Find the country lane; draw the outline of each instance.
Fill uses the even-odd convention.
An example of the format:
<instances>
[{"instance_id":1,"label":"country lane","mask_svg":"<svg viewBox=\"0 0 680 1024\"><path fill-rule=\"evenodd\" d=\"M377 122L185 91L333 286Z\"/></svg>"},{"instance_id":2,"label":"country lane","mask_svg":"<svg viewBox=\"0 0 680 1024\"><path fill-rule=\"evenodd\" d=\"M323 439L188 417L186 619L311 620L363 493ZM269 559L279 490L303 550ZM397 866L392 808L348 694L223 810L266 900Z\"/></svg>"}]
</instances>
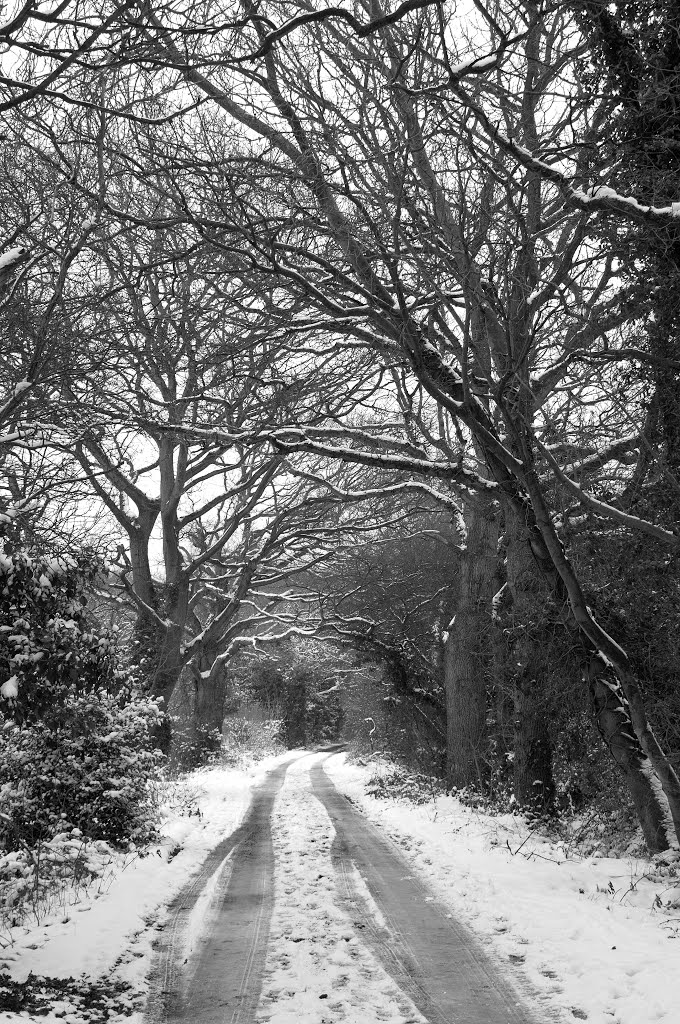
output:
<instances>
[{"instance_id":1,"label":"country lane","mask_svg":"<svg viewBox=\"0 0 680 1024\"><path fill-rule=\"evenodd\" d=\"M168 920L157 949L146 1016L149 1024L184 1021L196 1024L404 1024L536 1024L526 1005L472 932L435 900L426 886L414 876L396 846L377 829L335 787L322 766L331 753L298 754L269 773L255 793L242 825L214 850L199 873L170 905Z\"/></svg>"}]
</instances>

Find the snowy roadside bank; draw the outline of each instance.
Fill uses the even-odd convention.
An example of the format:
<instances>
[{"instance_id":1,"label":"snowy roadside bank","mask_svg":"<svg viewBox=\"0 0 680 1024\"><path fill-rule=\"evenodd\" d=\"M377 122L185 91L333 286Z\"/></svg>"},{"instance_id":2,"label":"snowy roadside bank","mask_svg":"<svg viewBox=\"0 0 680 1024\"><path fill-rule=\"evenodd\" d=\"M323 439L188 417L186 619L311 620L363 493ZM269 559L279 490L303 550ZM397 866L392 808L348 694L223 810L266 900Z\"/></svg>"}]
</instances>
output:
<instances>
[{"instance_id":1,"label":"snowy roadside bank","mask_svg":"<svg viewBox=\"0 0 680 1024\"><path fill-rule=\"evenodd\" d=\"M165 919L167 903L184 885L219 841L238 827L249 804L251 792L268 770L295 754L289 752L262 760L243 770L219 767L194 772L185 784L192 798L192 808L201 812L188 815L166 807L161 828L162 842L139 857L121 856L101 894L91 890L73 907L55 908L55 913L33 926L14 930L13 945L0 950L0 974L9 974L14 981L23 982L29 974L57 978L106 979L107 984L119 982L129 985L130 1005L137 1011L131 1016L112 1012L109 1020L126 1020L136 1024L143 1018L138 1008L143 1001L154 938ZM74 1024L88 1019L85 1011L78 1013L78 1004L65 995L47 1016L39 1017L47 1023L58 1021ZM5 1011L0 1000L0 1023L4 1024L35 1019L30 1013Z\"/></svg>"},{"instance_id":2,"label":"snowy roadside bank","mask_svg":"<svg viewBox=\"0 0 680 1024\"><path fill-rule=\"evenodd\" d=\"M334 784L397 843L407 859L441 899L485 940L498 958L516 969L516 981L552 1021L587 1020L595 1024L675 1024L680 1013L680 877L648 861L600 857L577 858L559 844L550 843L512 816L493 817L463 806L452 797L439 797L423 805L366 796L365 785L374 768L348 764L342 753L327 760L324 766Z\"/></svg>"}]
</instances>

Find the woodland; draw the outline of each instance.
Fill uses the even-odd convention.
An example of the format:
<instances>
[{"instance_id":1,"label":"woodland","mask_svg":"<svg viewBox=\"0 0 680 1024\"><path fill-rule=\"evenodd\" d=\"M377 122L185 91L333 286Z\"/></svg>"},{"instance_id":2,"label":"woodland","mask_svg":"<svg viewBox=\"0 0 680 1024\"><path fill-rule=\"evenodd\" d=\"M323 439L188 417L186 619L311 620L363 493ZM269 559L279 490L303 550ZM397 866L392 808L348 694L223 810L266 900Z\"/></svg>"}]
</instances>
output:
<instances>
[{"instance_id":1,"label":"woodland","mask_svg":"<svg viewBox=\"0 0 680 1024\"><path fill-rule=\"evenodd\" d=\"M249 708L290 747L344 738L365 753L380 750L472 802L552 818L595 806L638 827L651 854L680 842L680 191L680 10L671 1L357 0L332 6L307 0L52 0L16 0L0 10L0 538L0 851L23 850L73 827L112 843L144 842L154 831L150 783L165 769L213 757Z\"/></svg>"}]
</instances>

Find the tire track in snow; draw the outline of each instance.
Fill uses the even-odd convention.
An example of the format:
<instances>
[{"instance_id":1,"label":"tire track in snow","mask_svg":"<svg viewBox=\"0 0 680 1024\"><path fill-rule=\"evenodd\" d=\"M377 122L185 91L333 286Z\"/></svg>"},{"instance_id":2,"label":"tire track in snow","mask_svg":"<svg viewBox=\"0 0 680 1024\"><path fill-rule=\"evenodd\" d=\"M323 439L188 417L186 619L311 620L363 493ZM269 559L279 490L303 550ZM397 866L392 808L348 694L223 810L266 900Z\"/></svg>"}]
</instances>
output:
<instances>
[{"instance_id":1,"label":"tire track in snow","mask_svg":"<svg viewBox=\"0 0 680 1024\"><path fill-rule=\"evenodd\" d=\"M252 1019L259 998L260 980L265 958L272 901L274 862L270 831L270 819L273 806L293 758L275 768L255 790L243 823L211 852L197 873L169 905L169 920L159 941L155 962L150 977L150 991L144 1018L151 1024L167 1021L183 1021L204 1024L234 1024ZM196 938L199 924L195 917L202 909L207 912L201 940Z\"/></svg>"},{"instance_id":2,"label":"tire track in snow","mask_svg":"<svg viewBox=\"0 0 680 1024\"><path fill-rule=\"evenodd\" d=\"M338 876L342 900L350 913L363 924L362 934L385 968L431 1024L532 1024L533 1018L515 990L504 978L472 932L439 906L425 885L413 876L412 871L395 848L336 789L320 763L310 769L313 791L328 813L336 832L331 854Z\"/></svg>"}]
</instances>

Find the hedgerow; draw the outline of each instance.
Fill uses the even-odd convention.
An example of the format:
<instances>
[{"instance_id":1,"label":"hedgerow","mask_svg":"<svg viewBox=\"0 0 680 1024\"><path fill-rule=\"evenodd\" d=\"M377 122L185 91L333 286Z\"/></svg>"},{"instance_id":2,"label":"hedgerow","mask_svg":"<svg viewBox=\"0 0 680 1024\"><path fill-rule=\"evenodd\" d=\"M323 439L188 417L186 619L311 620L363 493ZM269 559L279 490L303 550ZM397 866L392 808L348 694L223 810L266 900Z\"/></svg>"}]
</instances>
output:
<instances>
[{"instance_id":1,"label":"hedgerow","mask_svg":"<svg viewBox=\"0 0 680 1024\"><path fill-rule=\"evenodd\" d=\"M156 704L135 691L133 679L119 667L115 635L93 627L86 615L87 592L106 571L102 561L92 551L60 552L39 549L24 542L17 527L6 517L0 517L0 848L6 851L33 847L68 829L78 828L88 837L122 845L146 842L153 834L155 813L149 785L159 771L161 756L153 747L152 731L160 716Z\"/></svg>"},{"instance_id":2,"label":"hedgerow","mask_svg":"<svg viewBox=\"0 0 680 1024\"><path fill-rule=\"evenodd\" d=\"M0 767L0 844L15 849L20 845L32 846L67 828L78 828L92 839L103 839L121 846L133 841L139 844L152 839L154 807L148 782L158 773L160 754L151 748L149 734L158 717L156 707L145 700L129 699L121 708L117 697L101 690L87 694L66 693L63 698L59 725L37 722L21 728L10 722L5 727L0 745L2 760Z\"/></svg>"}]
</instances>

